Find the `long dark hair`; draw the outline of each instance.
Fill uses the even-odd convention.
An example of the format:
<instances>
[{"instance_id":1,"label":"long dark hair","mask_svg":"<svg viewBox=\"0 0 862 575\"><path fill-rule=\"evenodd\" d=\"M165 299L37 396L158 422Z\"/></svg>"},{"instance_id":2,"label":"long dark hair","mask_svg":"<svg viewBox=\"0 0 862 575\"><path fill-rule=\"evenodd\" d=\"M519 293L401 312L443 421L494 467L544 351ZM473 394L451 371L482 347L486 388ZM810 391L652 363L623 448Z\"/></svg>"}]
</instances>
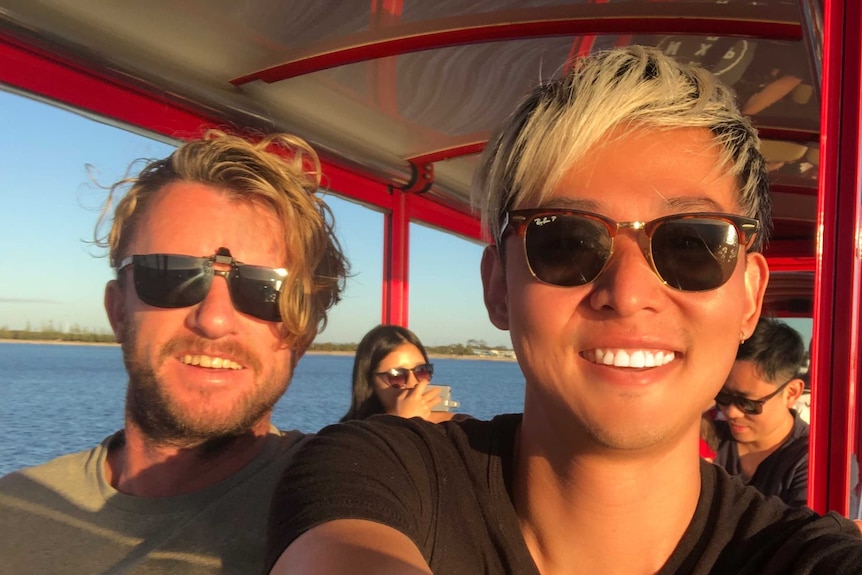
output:
<instances>
[{"instance_id":1,"label":"long dark hair","mask_svg":"<svg viewBox=\"0 0 862 575\"><path fill-rule=\"evenodd\" d=\"M352 379L352 401L351 406L347 413L341 418L341 422L358 419L364 419L374 414L385 413L385 409L375 392L373 383L374 371L382 360L397 348L406 344L414 345L428 363L428 356L424 346L416 335L406 328L396 325L379 325L367 333L358 345L355 356Z\"/></svg>"}]
</instances>

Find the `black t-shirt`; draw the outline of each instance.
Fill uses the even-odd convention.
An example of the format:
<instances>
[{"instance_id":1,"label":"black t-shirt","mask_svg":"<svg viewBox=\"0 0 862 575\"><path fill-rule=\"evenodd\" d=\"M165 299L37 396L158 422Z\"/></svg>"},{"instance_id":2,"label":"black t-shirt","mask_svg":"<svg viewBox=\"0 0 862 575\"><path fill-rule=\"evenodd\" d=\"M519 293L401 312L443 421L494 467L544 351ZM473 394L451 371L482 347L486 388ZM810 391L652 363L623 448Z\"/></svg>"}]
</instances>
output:
<instances>
[{"instance_id":1,"label":"black t-shirt","mask_svg":"<svg viewBox=\"0 0 862 575\"><path fill-rule=\"evenodd\" d=\"M385 415L325 428L298 453L275 491L270 519L267 564L270 568L288 545L301 534L318 524L337 519L365 519L390 526L412 539L435 574L445 575L514 574L539 575L526 545L509 495L515 437L521 415L502 415L489 422L474 420L437 424ZM767 498L755 489L746 486L717 466L703 462L701 471L702 479L701 495L692 522L659 575L684 574L819 575L862 574L862 542L855 524L834 514L820 516L806 508L790 508L776 498ZM643 518L644 528L649 530L649 517Z\"/></svg>"},{"instance_id":2,"label":"black t-shirt","mask_svg":"<svg viewBox=\"0 0 862 575\"><path fill-rule=\"evenodd\" d=\"M754 474L746 483L756 488L764 494L777 496L790 506L805 505L807 501L809 454L809 425L799 417L795 410L791 410L794 417L794 425L790 434L781 445L758 465ZM715 421L716 433L720 441L714 462L723 468L731 475L742 475L741 463L738 452L737 443L733 438L726 421Z\"/></svg>"}]
</instances>

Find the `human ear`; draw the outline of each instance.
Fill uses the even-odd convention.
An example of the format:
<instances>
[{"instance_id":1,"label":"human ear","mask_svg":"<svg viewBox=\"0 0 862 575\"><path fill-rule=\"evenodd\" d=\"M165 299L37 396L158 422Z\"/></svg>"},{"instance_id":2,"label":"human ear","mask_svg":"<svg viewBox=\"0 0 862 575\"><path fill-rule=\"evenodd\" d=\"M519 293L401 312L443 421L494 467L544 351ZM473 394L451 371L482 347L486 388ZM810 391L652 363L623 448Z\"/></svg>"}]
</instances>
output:
<instances>
[{"instance_id":1,"label":"human ear","mask_svg":"<svg viewBox=\"0 0 862 575\"><path fill-rule=\"evenodd\" d=\"M764 256L758 252L746 254L745 277L745 305L743 309L743 319L741 327L741 332L744 338L748 338L754 331L762 309L762 305L769 277L768 265Z\"/></svg>"},{"instance_id":2,"label":"human ear","mask_svg":"<svg viewBox=\"0 0 862 575\"><path fill-rule=\"evenodd\" d=\"M106 285L104 297L104 304L106 312L117 342L123 344L123 337L126 332L125 327L127 319L124 291L117 280L111 280Z\"/></svg>"},{"instance_id":3,"label":"human ear","mask_svg":"<svg viewBox=\"0 0 862 575\"><path fill-rule=\"evenodd\" d=\"M505 271L500 252L497 246L489 245L484 250L481 262L481 274L483 285L484 301L492 324L500 330L509 330L508 301Z\"/></svg>"},{"instance_id":4,"label":"human ear","mask_svg":"<svg viewBox=\"0 0 862 575\"><path fill-rule=\"evenodd\" d=\"M786 399L788 408L793 407L802 395L804 388L804 383L802 379L794 379L786 386Z\"/></svg>"}]
</instances>

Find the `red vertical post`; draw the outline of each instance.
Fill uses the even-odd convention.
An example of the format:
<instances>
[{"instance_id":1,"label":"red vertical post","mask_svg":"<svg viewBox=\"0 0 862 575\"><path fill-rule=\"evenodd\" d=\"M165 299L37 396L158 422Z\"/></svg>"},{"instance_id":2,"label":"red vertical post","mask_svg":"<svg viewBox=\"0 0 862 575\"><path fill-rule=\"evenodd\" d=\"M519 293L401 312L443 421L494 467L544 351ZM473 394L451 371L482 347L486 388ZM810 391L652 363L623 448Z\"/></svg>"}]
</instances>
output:
<instances>
[{"instance_id":1,"label":"red vertical post","mask_svg":"<svg viewBox=\"0 0 862 575\"><path fill-rule=\"evenodd\" d=\"M399 189L392 189L393 199L392 208L384 217L384 242L382 323L408 326L409 250L409 211L408 206L411 194Z\"/></svg>"},{"instance_id":2,"label":"red vertical post","mask_svg":"<svg viewBox=\"0 0 862 575\"><path fill-rule=\"evenodd\" d=\"M862 193L860 186L860 82L862 63L862 42L859 35L862 7L858 1L826 0L824 8L824 31L821 124L821 160L819 182L817 253L815 271L814 316L812 356L812 412L809 505L819 512L834 510L847 515L849 508L851 458L856 452L857 390L859 385L860 273L860 232L862 226Z\"/></svg>"}]
</instances>

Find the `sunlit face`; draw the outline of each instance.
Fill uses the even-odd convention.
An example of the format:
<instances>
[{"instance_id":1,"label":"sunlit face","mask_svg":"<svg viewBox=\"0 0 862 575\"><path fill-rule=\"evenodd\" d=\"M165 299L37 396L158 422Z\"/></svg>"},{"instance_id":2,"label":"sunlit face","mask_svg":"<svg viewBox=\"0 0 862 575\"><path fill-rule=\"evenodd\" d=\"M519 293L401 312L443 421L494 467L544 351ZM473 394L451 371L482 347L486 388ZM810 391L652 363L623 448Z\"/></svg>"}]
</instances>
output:
<instances>
[{"instance_id":1,"label":"sunlit face","mask_svg":"<svg viewBox=\"0 0 862 575\"><path fill-rule=\"evenodd\" d=\"M240 434L254 427L267 427L271 408L287 388L297 355L279 339L279 323L264 321L237 311L232 304L225 278L216 275L207 298L195 306L173 309L151 307L137 298L129 267L122 288L112 281L107 288L106 305L115 331L123 344L124 358L130 377L127 405L128 417L151 438L183 445L195 445L212 438ZM231 202L223 192L203 184L179 182L163 187L142 220L125 255L163 253L209 256L225 246L238 262L269 267L287 267L282 228L275 215L258 204Z\"/></svg>"},{"instance_id":2,"label":"sunlit face","mask_svg":"<svg viewBox=\"0 0 862 575\"><path fill-rule=\"evenodd\" d=\"M736 441L740 443L751 443L775 445L783 441L792 425L793 418L790 410L798 398L801 387L801 379L794 385L787 385L776 395L762 404L762 414L746 414L733 404L727 406L719 405L719 408L728 422L730 431ZM764 378L754 362L743 360L735 362L724 386L723 390L732 394L752 399L761 399L775 392L785 381L770 381Z\"/></svg>"},{"instance_id":3,"label":"sunlit face","mask_svg":"<svg viewBox=\"0 0 862 575\"><path fill-rule=\"evenodd\" d=\"M411 369L419 365L427 363L427 361L418 348L414 344L405 343L395 349L381 360L373 370L374 374L382 373L394 368L402 368ZM396 400L403 390L415 387L418 383L415 376L411 372L404 388L391 387L386 381L385 376L373 375L373 382L375 393L387 412L395 412Z\"/></svg>"},{"instance_id":4,"label":"sunlit face","mask_svg":"<svg viewBox=\"0 0 862 575\"><path fill-rule=\"evenodd\" d=\"M696 441L701 414L711 403L732 365L741 335L753 332L768 272L761 254L742 255L730 280L719 288L704 292L682 292L663 285L646 260L631 230L623 230L614 241L614 254L605 271L593 282L585 286L562 288L539 283L528 270L521 237L510 233L505 240L506 269L493 257L483 266L486 300L493 323L509 331L527 383L524 424L547 436L566 438L581 445L623 450L644 449L662 445L679 445L682 437ZM571 207L598 213L619 221L647 221L670 214L704 211L740 214L735 178L716 169L719 159L707 129L676 129L664 131L644 130L626 134L611 133L571 169L543 202L518 207ZM610 353L615 359L611 366L599 361Z\"/></svg>"}]
</instances>

